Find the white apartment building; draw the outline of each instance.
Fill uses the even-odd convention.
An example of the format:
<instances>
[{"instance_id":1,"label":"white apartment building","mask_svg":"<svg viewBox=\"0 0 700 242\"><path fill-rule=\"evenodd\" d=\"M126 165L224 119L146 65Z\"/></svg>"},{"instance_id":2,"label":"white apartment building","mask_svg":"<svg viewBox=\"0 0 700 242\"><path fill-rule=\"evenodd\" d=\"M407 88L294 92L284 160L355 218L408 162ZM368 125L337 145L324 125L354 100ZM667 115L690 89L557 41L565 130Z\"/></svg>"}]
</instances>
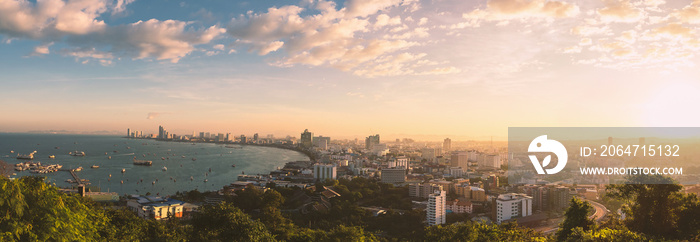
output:
<instances>
[{"instance_id":1,"label":"white apartment building","mask_svg":"<svg viewBox=\"0 0 700 242\"><path fill-rule=\"evenodd\" d=\"M315 164L314 167L313 171L314 179L317 179L322 181L328 179L336 179L337 177L337 167L333 164Z\"/></svg>"},{"instance_id":2,"label":"white apartment building","mask_svg":"<svg viewBox=\"0 0 700 242\"><path fill-rule=\"evenodd\" d=\"M497 224L501 224L503 221L508 220L513 218L524 217L532 215L532 197L528 196L524 194L512 193L498 195L496 202L497 206L496 207L496 220Z\"/></svg>"},{"instance_id":3,"label":"white apartment building","mask_svg":"<svg viewBox=\"0 0 700 242\"><path fill-rule=\"evenodd\" d=\"M427 219L428 225L431 226L441 224L445 224L446 220L446 211L445 207L446 203L446 192L437 190L434 193L429 195L428 202L427 211L426 209Z\"/></svg>"},{"instance_id":4,"label":"white apartment building","mask_svg":"<svg viewBox=\"0 0 700 242\"><path fill-rule=\"evenodd\" d=\"M449 174L453 177L463 177L464 173L462 167L450 167L449 170Z\"/></svg>"}]
</instances>

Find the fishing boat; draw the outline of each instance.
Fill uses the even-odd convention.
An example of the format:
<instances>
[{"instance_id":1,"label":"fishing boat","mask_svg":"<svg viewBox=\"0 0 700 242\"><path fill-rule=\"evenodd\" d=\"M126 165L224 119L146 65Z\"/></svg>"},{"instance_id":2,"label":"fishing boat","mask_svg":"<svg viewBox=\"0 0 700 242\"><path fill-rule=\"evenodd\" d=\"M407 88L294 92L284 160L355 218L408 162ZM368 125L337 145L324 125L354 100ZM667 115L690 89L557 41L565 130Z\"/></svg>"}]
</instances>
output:
<instances>
[{"instance_id":1,"label":"fishing boat","mask_svg":"<svg viewBox=\"0 0 700 242\"><path fill-rule=\"evenodd\" d=\"M68 153L72 156L84 156L86 155L85 152L81 151L72 151L74 152L70 152Z\"/></svg>"},{"instance_id":2,"label":"fishing boat","mask_svg":"<svg viewBox=\"0 0 700 242\"><path fill-rule=\"evenodd\" d=\"M234 164L232 164L232 167L236 167L236 165Z\"/></svg>"},{"instance_id":3,"label":"fishing boat","mask_svg":"<svg viewBox=\"0 0 700 242\"><path fill-rule=\"evenodd\" d=\"M38 151L33 151L32 153L25 155L19 154L17 155L17 159L21 159L32 160L34 159L34 154Z\"/></svg>"},{"instance_id":4,"label":"fishing boat","mask_svg":"<svg viewBox=\"0 0 700 242\"><path fill-rule=\"evenodd\" d=\"M167 171L167 167L164 166L162 169L163 171Z\"/></svg>"},{"instance_id":5,"label":"fishing boat","mask_svg":"<svg viewBox=\"0 0 700 242\"><path fill-rule=\"evenodd\" d=\"M151 166L152 165L152 161L148 160L139 160L134 157L133 165L134 163L134 165L138 165Z\"/></svg>"},{"instance_id":6,"label":"fishing boat","mask_svg":"<svg viewBox=\"0 0 700 242\"><path fill-rule=\"evenodd\" d=\"M91 168L96 169L100 167L97 165L92 165Z\"/></svg>"},{"instance_id":7,"label":"fishing boat","mask_svg":"<svg viewBox=\"0 0 700 242\"><path fill-rule=\"evenodd\" d=\"M82 171L83 168L81 167L79 167L73 170L77 172L78 171Z\"/></svg>"},{"instance_id":8,"label":"fishing boat","mask_svg":"<svg viewBox=\"0 0 700 242\"><path fill-rule=\"evenodd\" d=\"M121 172L124 173L125 173L125 169L122 169Z\"/></svg>"},{"instance_id":9,"label":"fishing boat","mask_svg":"<svg viewBox=\"0 0 700 242\"><path fill-rule=\"evenodd\" d=\"M55 155L50 155L49 158L51 159L55 159Z\"/></svg>"},{"instance_id":10,"label":"fishing boat","mask_svg":"<svg viewBox=\"0 0 700 242\"><path fill-rule=\"evenodd\" d=\"M196 158L192 158L192 161L196 161L197 159Z\"/></svg>"},{"instance_id":11,"label":"fishing boat","mask_svg":"<svg viewBox=\"0 0 700 242\"><path fill-rule=\"evenodd\" d=\"M109 157L107 158L111 160L113 158L111 156L107 156Z\"/></svg>"},{"instance_id":12,"label":"fishing boat","mask_svg":"<svg viewBox=\"0 0 700 242\"><path fill-rule=\"evenodd\" d=\"M204 182L208 182L208 179L205 179Z\"/></svg>"}]
</instances>

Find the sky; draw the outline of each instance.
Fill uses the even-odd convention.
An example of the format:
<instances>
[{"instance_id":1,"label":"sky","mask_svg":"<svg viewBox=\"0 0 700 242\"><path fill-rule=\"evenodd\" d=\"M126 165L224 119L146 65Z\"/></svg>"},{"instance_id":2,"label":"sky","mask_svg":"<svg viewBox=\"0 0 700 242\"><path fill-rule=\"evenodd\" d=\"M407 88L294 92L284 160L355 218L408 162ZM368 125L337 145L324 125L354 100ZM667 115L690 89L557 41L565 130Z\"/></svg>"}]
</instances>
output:
<instances>
[{"instance_id":1,"label":"sky","mask_svg":"<svg viewBox=\"0 0 700 242\"><path fill-rule=\"evenodd\" d=\"M36 132L57 131L78 133L121 134L128 128L154 134L159 124L177 135L203 131L251 135L255 133L298 136L304 129L333 138L360 138L379 133L383 139L410 137L422 140L506 139L509 127L535 126L540 127L658 127L697 126L700 121L695 105L700 104L700 74L697 67L700 44L700 1L627 0L594 1L495 0L479 1L445 0L249 1L97 0L0 0L0 132Z\"/></svg>"}]
</instances>

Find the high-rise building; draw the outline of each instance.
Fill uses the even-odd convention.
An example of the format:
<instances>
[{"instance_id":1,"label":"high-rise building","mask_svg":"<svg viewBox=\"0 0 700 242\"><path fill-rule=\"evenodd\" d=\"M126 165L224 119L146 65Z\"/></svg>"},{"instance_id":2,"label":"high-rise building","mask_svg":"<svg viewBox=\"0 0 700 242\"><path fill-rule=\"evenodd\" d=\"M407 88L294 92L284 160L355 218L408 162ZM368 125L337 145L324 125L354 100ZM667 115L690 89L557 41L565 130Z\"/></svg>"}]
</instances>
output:
<instances>
[{"instance_id":1,"label":"high-rise building","mask_svg":"<svg viewBox=\"0 0 700 242\"><path fill-rule=\"evenodd\" d=\"M127 129L127 137L131 137L131 133L130 129Z\"/></svg>"},{"instance_id":2,"label":"high-rise building","mask_svg":"<svg viewBox=\"0 0 700 242\"><path fill-rule=\"evenodd\" d=\"M317 147L324 150L328 149L328 145L330 144L330 137L319 136L317 137L313 137L313 138L312 142L314 147Z\"/></svg>"},{"instance_id":3,"label":"high-rise building","mask_svg":"<svg viewBox=\"0 0 700 242\"><path fill-rule=\"evenodd\" d=\"M337 168L335 165L331 164L315 164L313 168L313 172L314 178L318 180L323 181L327 179L336 179L337 177Z\"/></svg>"},{"instance_id":4,"label":"high-rise building","mask_svg":"<svg viewBox=\"0 0 700 242\"><path fill-rule=\"evenodd\" d=\"M511 219L520 217L524 217L532 215L532 198L524 194L508 193L508 194L500 194L496 200L496 220L497 224L501 224L504 221Z\"/></svg>"},{"instance_id":5,"label":"high-rise building","mask_svg":"<svg viewBox=\"0 0 700 242\"><path fill-rule=\"evenodd\" d=\"M379 144L380 142L380 138L379 134L374 134L376 135L371 135L366 138L366 149L370 149L370 150L374 148L374 146Z\"/></svg>"},{"instance_id":6,"label":"high-rise building","mask_svg":"<svg viewBox=\"0 0 700 242\"><path fill-rule=\"evenodd\" d=\"M301 133L301 137L300 142L301 146L305 148L311 148L313 144L312 142L313 134L314 133L309 132L308 129L305 129L303 133Z\"/></svg>"},{"instance_id":7,"label":"high-rise building","mask_svg":"<svg viewBox=\"0 0 700 242\"><path fill-rule=\"evenodd\" d=\"M446 203L446 192L438 190L428 196L428 205L426 211L426 219L429 226L437 225L441 224L445 224L446 220L446 211L445 207Z\"/></svg>"},{"instance_id":8,"label":"high-rise building","mask_svg":"<svg viewBox=\"0 0 700 242\"><path fill-rule=\"evenodd\" d=\"M468 153L465 151L456 151L451 153L450 163L451 167L461 167L463 171L467 171L469 166L468 161Z\"/></svg>"},{"instance_id":9,"label":"high-rise building","mask_svg":"<svg viewBox=\"0 0 700 242\"><path fill-rule=\"evenodd\" d=\"M436 157L436 153L435 149L431 148L423 148L421 151L421 158L427 161L428 162L434 162Z\"/></svg>"},{"instance_id":10,"label":"high-rise building","mask_svg":"<svg viewBox=\"0 0 700 242\"><path fill-rule=\"evenodd\" d=\"M443 152L446 154L450 152L451 152L451 139L449 138L445 138L443 144Z\"/></svg>"},{"instance_id":11,"label":"high-rise building","mask_svg":"<svg viewBox=\"0 0 700 242\"><path fill-rule=\"evenodd\" d=\"M255 133L253 137L253 142L256 143L258 142L259 137L258 133Z\"/></svg>"},{"instance_id":12,"label":"high-rise building","mask_svg":"<svg viewBox=\"0 0 700 242\"><path fill-rule=\"evenodd\" d=\"M247 139L245 135L241 135L240 137L240 141L238 142L243 143L247 143Z\"/></svg>"},{"instance_id":13,"label":"high-rise building","mask_svg":"<svg viewBox=\"0 0 700 242\"><path fill-rule=\"evenodd\" d=\"M168 135L169 137L167 130L164 129L163 126L159 126L159 135L158 133L157 139L168 139Z\"/></svg>"}]
</instances>

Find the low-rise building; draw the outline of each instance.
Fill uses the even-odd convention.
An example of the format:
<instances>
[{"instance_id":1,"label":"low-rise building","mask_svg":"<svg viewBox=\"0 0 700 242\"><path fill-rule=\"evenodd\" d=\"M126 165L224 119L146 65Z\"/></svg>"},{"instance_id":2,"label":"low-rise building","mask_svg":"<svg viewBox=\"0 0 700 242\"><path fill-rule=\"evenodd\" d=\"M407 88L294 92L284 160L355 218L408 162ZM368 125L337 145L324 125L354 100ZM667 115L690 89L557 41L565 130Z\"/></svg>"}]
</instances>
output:
<instances>
[{"instance_id":1,"label":"low-rise building","mask_svg":"<svg viewBox=\"0 0 700 242\"><path fill-rule=\"evenodd\" d=\"M164 198L152 196L135 196L127 201L127 207L134 212L141 218L149 218L157 220L165 219L175 217L180 219L183 215L184 202L173 199Z\"/></svg>"},{"instance_id":2,"label":"low-rise building","mask_svg":"<svg viewBox=\"0 0 700 242\"><path fill-rule=\"evenodd\" d=\"M395 184L404 183L406 180L406 169L402 168L388 168L386 169L382 169L381 172L381 181L384 183L388 183Z\"/></svg>"},{"instance_id":3,"label":"low-rise building","mask_svg":"<svg viewBox=\"0 0 700 242\"><path fill-rule=\"evenodd\" d=\"M472 213L473 209L473 207L472 202L464 200L456 199L452 201L447 201L445 207L446 205L446 210L448 210L454 213Z\"/></svg>"}]
</instances>

